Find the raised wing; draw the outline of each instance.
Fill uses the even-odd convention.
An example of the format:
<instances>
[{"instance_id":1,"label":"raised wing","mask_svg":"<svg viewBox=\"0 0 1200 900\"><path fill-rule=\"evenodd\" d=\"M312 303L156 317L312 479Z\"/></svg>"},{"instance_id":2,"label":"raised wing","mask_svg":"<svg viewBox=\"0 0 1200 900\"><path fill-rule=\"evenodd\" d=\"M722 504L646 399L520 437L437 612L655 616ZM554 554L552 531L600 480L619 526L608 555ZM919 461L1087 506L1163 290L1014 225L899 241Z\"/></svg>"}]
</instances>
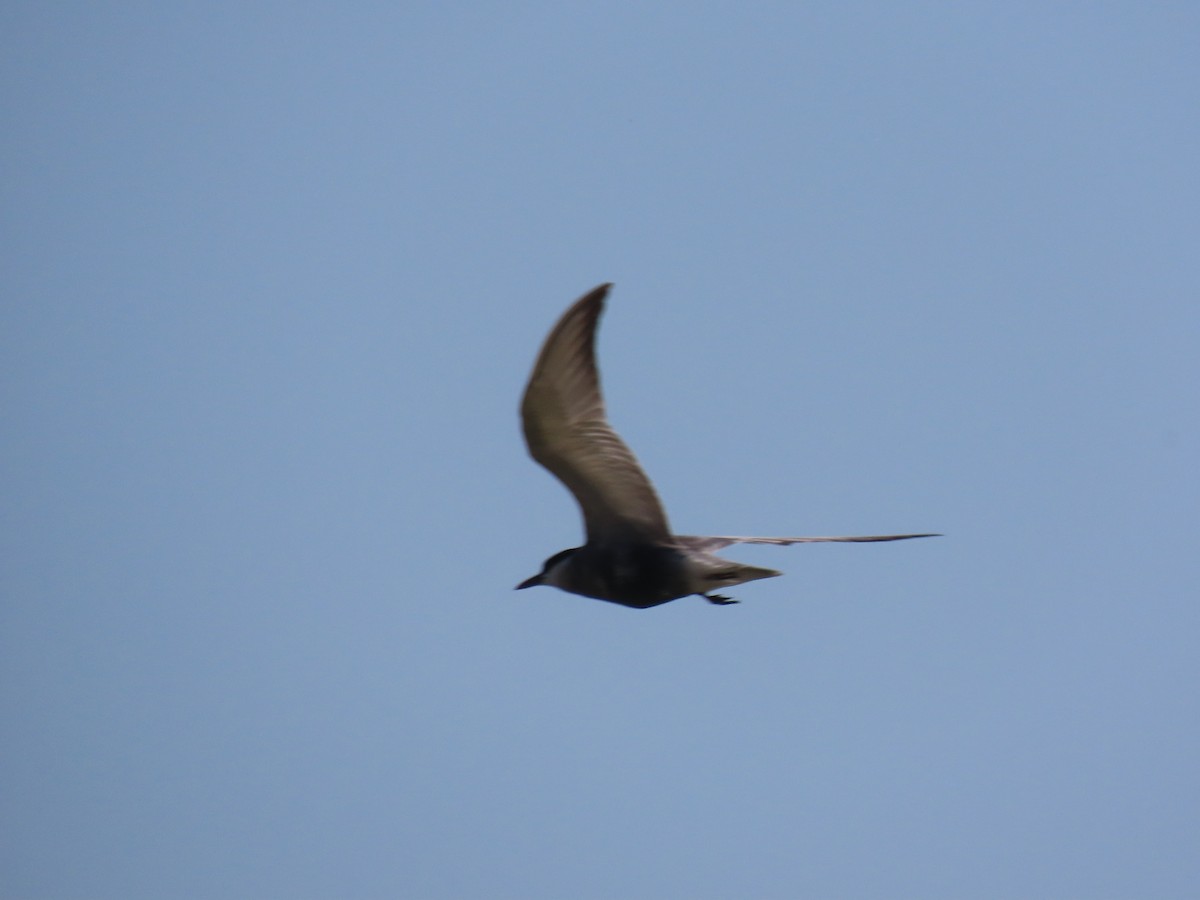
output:
<instances>
[{"instance_id":1,"label":"raised wing","mask_svg":"<svg viewBox=\"0 0 1200 900\"><path fill-rule=\"evenodd\" d=\"M611 284L602 284L573 303L548 335L535 364L522 401L521 412L525 438L531 456L553 474L573 493L580 507L589 539L615 539L665 540L670 537L666 516L657 494L632 452L607 422L595 358L594 335Z\"/></svg>"},{"instance_id":2,"label":"raised wing","mask_svg":"<svg viewBox=\"0 0 1200 900\"><path fill-rule=\"evenodd\" d=\"M934 533L886 535L878 536L840 536L818 537L759 537L737 536L675 536L673 540L691 550L702 552L713 552L736 543L752 543L782 545L823 542L883 542L937 536L942 535Z\"/></svg>"}]
</instances>

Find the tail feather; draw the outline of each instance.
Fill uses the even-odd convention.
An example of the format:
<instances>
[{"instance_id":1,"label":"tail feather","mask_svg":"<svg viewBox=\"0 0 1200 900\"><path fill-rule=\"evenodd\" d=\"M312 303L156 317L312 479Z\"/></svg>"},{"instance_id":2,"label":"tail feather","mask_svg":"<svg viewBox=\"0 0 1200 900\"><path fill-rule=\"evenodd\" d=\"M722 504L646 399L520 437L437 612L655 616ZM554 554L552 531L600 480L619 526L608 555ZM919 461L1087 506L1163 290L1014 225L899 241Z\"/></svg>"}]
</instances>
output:
<instances>
[{"instance_id":1,"label":"tail feather","mask_svg":"<svg viewBox=\"0 0 1200 900\"><path fill-rule=\"evenodd\" d=\"M696 560L700 583L698 592L702 593L718 588L728 587L755 580L779 576L784 573L777 570L749 565L712 556Z\"/></svg>"}]
</instances>

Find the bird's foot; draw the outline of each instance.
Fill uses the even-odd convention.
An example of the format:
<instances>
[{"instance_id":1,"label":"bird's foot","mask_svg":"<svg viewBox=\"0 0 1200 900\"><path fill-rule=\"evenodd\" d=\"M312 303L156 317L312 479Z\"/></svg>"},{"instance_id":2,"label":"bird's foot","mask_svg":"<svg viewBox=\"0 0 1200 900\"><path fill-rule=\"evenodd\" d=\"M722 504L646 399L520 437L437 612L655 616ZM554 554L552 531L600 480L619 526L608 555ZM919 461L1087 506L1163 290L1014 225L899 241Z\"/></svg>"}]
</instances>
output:
<instances>
[{"instance_id":1,"label":"bird's foot","mask_svg":"<svg viewBox=\"0 0 1200 900\"><path fill-rule=\"evenodd\" d=\"M736 604L740 601L727 596L712 594L700 594L711 603L718 605L731 605Z\"/></svg>"}]
</instances>

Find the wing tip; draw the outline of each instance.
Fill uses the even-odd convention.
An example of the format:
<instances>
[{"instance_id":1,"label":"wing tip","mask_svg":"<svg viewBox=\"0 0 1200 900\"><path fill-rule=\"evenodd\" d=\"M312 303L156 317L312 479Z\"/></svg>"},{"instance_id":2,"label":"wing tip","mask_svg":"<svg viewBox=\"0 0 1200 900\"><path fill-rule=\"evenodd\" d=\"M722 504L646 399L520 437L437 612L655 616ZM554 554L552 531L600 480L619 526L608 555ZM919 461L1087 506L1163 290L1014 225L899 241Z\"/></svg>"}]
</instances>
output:
<instances>
[{"instance_id":1,"label":"wing tip","mask_svg":"<svg viewBox=\"0 0 1200 900\"><path fill-rule=\"evenodd\" d=\"M597 303L603 304L608 294L614 286L612 282L605 282L598 285L580 297L576 304Z\"/></svg>"}]
</instances>

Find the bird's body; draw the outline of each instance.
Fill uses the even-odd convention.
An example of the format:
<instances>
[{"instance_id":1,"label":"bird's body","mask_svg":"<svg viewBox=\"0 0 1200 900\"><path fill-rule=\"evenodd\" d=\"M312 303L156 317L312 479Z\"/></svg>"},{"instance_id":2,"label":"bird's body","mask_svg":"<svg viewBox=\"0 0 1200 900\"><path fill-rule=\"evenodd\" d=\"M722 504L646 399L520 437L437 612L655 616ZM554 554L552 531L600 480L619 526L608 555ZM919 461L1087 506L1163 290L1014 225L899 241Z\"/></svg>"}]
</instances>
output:
<instances>
[{"instance_id":1,"label":"bird's body","mask_svg":"<svg viewBox=\"0 0 1200 900\"><path fill-rule=\"evenodd\" d=\"M603 284L581 297L565 312L546 339L529 380L521 406L523 428L530 455L566 485L579 503L588 538L583 547L567 549L547 559L542 572L518 585L519 589L542 584L635 608L647 608L696 593L717 604L736 602L711 591L783 573L723 559L711 552L735 543L877 542L931 536L924 534L847 537L700 537L672 535L656 492L630 450L607 422L595 359L594 340L598 320L611 285Z\"/></svg>"}]
</instances>

